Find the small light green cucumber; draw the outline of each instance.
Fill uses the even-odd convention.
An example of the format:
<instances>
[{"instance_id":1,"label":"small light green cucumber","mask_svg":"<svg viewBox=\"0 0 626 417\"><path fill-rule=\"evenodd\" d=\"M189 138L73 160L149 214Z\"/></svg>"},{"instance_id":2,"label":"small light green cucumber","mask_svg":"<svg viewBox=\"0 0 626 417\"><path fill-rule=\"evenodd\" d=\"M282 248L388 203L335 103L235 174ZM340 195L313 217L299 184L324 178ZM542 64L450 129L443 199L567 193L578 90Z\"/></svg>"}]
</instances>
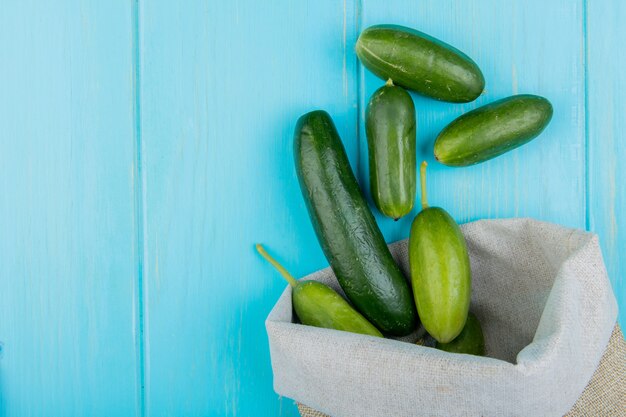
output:
<instances>
[{"instance_id":1,"label":"small light green cucumber","mask_svg":"<svg viewBox=\"0 0 626 417\"><path fill-rule=\"evenodd\" d=\"M256 249L267 261L271 263L286 280L292 288L292 301L295 312L302 324L318 327L345 331L373 336L382 337L381 332L368 321L334 290L325 284L311 280L298 281L279 263L267 253L261 244L257 244Z\"/></svg>"},{"instance_id":2,"label":"small light green cucumber","mask_svg":"<svg viewBox=\"0 0 626 417\"><path fill-rule=\"evenodd\" d=\"M442 208L428 206L426 190L426 161L421 166L422 211L415 218L411 228L409 242L409 258L414 297L419 317L426 331L440 343L448 343L458 336L464 327L467 318L471 296L471 269L465 239L459 227L452 217Z\"/></svg>"}]
</instances>

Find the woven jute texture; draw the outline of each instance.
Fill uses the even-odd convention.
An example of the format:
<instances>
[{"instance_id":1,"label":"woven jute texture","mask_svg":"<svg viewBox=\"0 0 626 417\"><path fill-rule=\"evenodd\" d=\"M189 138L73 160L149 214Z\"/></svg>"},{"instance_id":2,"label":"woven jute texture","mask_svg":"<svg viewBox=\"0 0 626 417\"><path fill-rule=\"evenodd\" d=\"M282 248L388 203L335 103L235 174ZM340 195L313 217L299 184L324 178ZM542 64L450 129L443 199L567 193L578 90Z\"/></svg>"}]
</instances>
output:
<instances>
[{"instance_id":1,"label":"woven jute texture","mask_svg":"<svg viewBox=\"0 0 626 417\"><path fill-rule=\"evenodd\" d=\"M566 417L618 416L626 416L626 343L620 328L616 325L611 336L610 340L597 369L584 391ZM297 403L301 417L330 417L305 405ZM415 416L420 416L417 410Z\"/></svg>"},{"instance_id":2,"label":"woven jute texture","mask_svg":"<svg viewBox=\"0 0 626 417\"><path fill-rule=\"evenodd\" d=\"M274 389L278 394L335 417L412 417L417 414L432 417L468 416L513 417L562 416L570 412L591 380L606 350L617 320L617 304L604 264L597 236L587 232L529 219L479 220L462 226L470 257L472 272L472 297L470 309L480 321L485 338L486 356L455 355L415 344L420 330L399 340L374 337L298 324L293 312L290 288L286 288L266 320L274 380ZM404 240L390 245L390 252L407 277L409 269L408 242ZM303 279L321 281L342 293L332 269L327 268L309 275ZM591 415L610 415L609 407L625 408L595 393L589 396L597 403ZM599 387L615 394L609 383L602 380Z\"/></svg>"}]
</instances>

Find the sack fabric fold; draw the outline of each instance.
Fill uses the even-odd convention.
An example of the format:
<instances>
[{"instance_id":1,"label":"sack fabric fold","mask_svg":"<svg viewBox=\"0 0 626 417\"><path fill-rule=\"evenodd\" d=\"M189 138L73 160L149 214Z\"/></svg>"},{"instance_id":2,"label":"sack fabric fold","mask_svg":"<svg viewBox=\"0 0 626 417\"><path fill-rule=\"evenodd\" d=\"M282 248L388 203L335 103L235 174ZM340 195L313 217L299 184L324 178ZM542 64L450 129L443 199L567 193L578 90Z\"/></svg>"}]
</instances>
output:
<instances>
[{"instance_id":1,"label":"sack fabric fold","mask_svg":"<svg viewBox=\"0 0 626 417\"><path fill-rule=\"evenodd\" d=\"M403 341L384 339L297 324L291 304L291 288L286 289L267 318L266 325L270 345L275 391L322 413L336 417L431 416L562 416L572 410L596 371L605 352L616 322L617 304L609 282L596 235L530 219L479 220L462 226L468 245L472 269L472 302L470 308L482 323L488 357L452 354ZM408 240L390 245L392 253L408 278ZM341 292L331 268L327 268L303 278L321 281Z\"/></svg>"}]
</instances>

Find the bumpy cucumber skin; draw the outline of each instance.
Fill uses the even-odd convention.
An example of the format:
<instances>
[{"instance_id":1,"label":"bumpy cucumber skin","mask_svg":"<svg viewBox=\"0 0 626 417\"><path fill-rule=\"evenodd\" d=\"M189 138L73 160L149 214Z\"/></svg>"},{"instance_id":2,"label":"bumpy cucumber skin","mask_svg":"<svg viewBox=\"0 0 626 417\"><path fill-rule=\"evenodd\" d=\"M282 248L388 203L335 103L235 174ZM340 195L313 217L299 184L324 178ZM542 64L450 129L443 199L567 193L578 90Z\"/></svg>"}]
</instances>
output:
<instances>
[{"instance_id":1,"label":"bumpy cucumber skin","mask_svg":"<svg viewBox=\"0 0 626 417\"><path fill-rule=\"evenodd\" d=\"M483 92L485 84L484 76L475 62L462 52L447 44L421 32L406 27L393 25L377 25L365 29L359 36L356 46L356 53L363 64L373 73L386 80L391 78L395 84L435 99L450 102L472 102Z\"/></svg>"},{"instance_id":2,"label":"bumpy cucumber skin","mask_svg":"<svg viewBox=\"0 0 626 417\"><path fill-rule=\"evenodd\" d=\"M473 313L469 313L465 326L459 335L452 341L448 343L441 343L437 342L435 346L438 349L453 353L460 353L481 356L485 356L485 346L484 337L480 323L477 318Z\"/></svg>"},{"instance_id":3,"label":"bumpy cucumber skin","mask_svg":"<svg viewBox=\"0 0 626 417\"><path fill-rule=\"evenodd\" d=\"M538 136L545 128L552 118L553 110L551 103L545 98L534 95L516 95L497 101L464 114L449 124L438 136L435 142L434 153L437 160L445 165L454 166L468 166L489 160L526 143Z\"/></svg>"},{"instance_id":4,"label":"bumpy cucumber skin","mask_svg":"<svg viewBox=\"0 0 626 417\"><path fill-rule=\"evenodd\" d=\"M321 246L342 288L353 305L373 324L384 333L397 336L409 334L416 327L416 314L408 283L393 259L371 212L362 194L352 171L342 143L330 116L325 111L314 111L299 118L295 131L294 148L296 171L311 220Z\"/></svg>"},{"instance_id":5,"label":"bumpy cucumber skin","mask_svg":"<svg viewBox=\"0 0 626 417\"><path fill-rule=\"evenodd\" d=\"M316 281L299 281L297 286L293 288L292 295L292 303L295 311L298 317L303 324L307 325L351 332L379 337L383 337L380 331L351 306L347 301L331 288L324 284Z\"/></svg>"},{"instance_id":6,"label":"bumpy cucumber skin","mask_svg":"<svg viewBox=\"0 0 626 417\"><path fill-rule=\"evenodd\" d=\"M448 343L460 334L466 322L471 296L471 274L469 258L465 240L458 225L446 211L438 207L428 207L418 214L412 224L409 241L409 257L414 297L420 319L427 332L441 343Z\"/></svg>"},{"instance_id":7,"label":"bumpy cucumber skin","mask_svg":"<svg viewBox=\"0 0 626 417\"><path fill-rule=\"evenodd\" d=\"M368 144L371 194L377 208L386 216L397 219L407 214L412 210L416 194L416 132L415 109L413 101L409 94L399 86L385 85L376 91L372 96L366 109L366 131Z\"/></svg>"}]
</instances>

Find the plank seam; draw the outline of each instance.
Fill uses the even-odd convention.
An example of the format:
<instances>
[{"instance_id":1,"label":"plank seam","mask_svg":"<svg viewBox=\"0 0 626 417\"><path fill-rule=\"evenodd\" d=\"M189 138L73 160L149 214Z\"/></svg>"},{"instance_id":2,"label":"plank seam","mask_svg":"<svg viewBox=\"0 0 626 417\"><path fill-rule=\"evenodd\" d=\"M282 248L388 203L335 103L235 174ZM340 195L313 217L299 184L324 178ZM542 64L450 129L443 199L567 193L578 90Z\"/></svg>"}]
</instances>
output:
<instances>
[{"instance_id":1,"label":"plank seam","mask_svg":"<svg viewBox=\"0 0 626 417\"><path fill-rule=\"evenodd\" d=\"M134 129L134 170L133 175L134 185L135 220L134 225L136 242L135 251L135 256L137 263L137 276L135 286L136 302L133 303L134 309L136 358L137 407L136 414L141 417L145 417L145 355L144 348L145 344L144 337L144 272L146 220L145 211L145 178L142 165L143 145L141 118L141 43L140 20L140 0L134 0L132 4L132 16L133 32L132 36L133 70L133 92L134 98L133 107Z\"/></svg>"},{"instance_id":2,"label":"plank seam","mask_svg":"<svg viewBox=\"0 0 626 417\"><path fill-rule=\"evenodd\" d=\"M363 67L355 52L354 58L356 62L355 69L355 79L357 96L356 105L356 157L356 169L355 175L358 181L361 182L362 169L361 162L361 148L362 144L361 131L361 113L364 106L363 100L365 96L364 88L364 80L361 79L364 76ZM362 19L362 8L363 4L362 0L355 0L355 40L357 39L361 31ZM351 51L355 51L354 46Z\"/></svg>"},{"instance_id":3,"label":"plank seam","mask_svg":"<svg viewBox=\"0 0 626 417\"><path fill-rule=\"evenodd\" d=\"M584 131L585 139L584 143L585 145L585 182L583 195L585 216L585 230L591 230L591 208L589 195L590 189L590 173L589 175L590 156L589 145L590 147L589 134L589 70L588 65L589 61L587 23L587 0L582 0L582 4L583 8L582 13L583 35L583 65L584 99L583 105L585 106L585 127Z\"/></svg>"}]
</instances>

